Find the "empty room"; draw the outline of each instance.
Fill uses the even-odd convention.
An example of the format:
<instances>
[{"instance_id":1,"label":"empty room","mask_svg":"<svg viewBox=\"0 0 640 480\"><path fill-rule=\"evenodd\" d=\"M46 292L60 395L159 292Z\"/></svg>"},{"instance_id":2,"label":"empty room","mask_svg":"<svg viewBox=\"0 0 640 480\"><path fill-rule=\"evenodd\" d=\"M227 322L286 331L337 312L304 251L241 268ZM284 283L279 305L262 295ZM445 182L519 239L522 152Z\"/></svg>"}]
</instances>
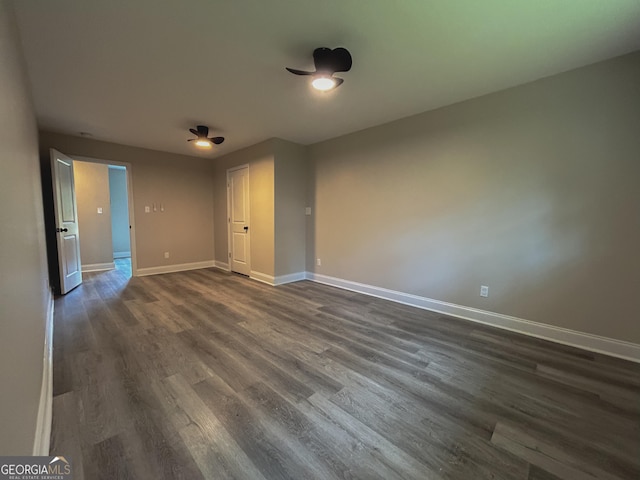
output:
<instances>
[{"instance_id":1,"label":"empty room","mask_svg":"<svg viewBox=\"0 0 640 480\"><path fill-rule=\"evenodd\" d=\"M509 1L369 0L286 1L0 0L0 199L3 204L0 264L0 478L131 479L377 479L632 480L640 477L640 3L636 0Z\"/></svg>"}]
</instances>

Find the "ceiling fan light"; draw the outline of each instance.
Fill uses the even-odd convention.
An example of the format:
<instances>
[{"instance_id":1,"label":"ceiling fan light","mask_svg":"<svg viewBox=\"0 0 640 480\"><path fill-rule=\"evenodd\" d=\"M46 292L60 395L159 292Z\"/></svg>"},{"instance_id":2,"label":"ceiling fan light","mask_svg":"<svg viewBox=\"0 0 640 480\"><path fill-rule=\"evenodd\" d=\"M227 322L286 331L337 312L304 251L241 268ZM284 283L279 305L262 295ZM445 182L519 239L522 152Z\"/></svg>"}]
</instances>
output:
<instances>
[{"instance_id":1,"label":"ceiling fan light","mask_svg":"<svg viewBox=\"0 0 640 480\"><path fill-rule=\"evenodd\" d=\"M325 91L330 90L336 86L336 82L334 78L330 76L316 76L312 82L312 86L316 89L321 91Z\"/></svg>"},{"instance_id":2,"label":"ceiling fan light","mask_svg":"<svg viewBox=\"0 0 640 480\"><path fill-rule=\"evenodd\" d=\"M212 146L211 142L207 139L200 139L195 142L195 144L196 146L202 148L211 148Z\"/></svg>"}]
</instances>

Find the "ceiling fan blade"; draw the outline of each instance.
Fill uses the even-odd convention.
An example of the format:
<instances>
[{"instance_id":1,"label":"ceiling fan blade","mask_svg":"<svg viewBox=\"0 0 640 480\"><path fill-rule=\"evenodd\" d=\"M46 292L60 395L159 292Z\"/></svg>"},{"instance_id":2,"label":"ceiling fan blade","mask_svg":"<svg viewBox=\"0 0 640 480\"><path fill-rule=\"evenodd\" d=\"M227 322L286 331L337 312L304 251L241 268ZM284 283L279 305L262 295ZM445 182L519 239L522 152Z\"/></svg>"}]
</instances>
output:
<instances>
[{"instance_id":1,"label":"ceiling fan blade","mask_svg":"<svg viewBox=\"0 0 640 480\"><path fill-rule=\"evenodd\" d=\"M312 75L316 73L317 72L309 72L296 69L288 68L290 67L285 67L287 71L296 75Z\"/></svg>"},{"instance_id":2,"label":"ceiling fan blade","mask_svg":"<svg viewBox=\"0 0 640 480\"><path fill-rule=\"evenodd\" d=\"M207 126L202 125L198 125L197 128L197 134L198 136L207 137L208 133L209 130Z\"/></svg>"},{"instance_id":3,"label":"ceiling fan blade","mask_svg":"<svg viewBox=\"0 0 640 480\"><path fill-rule=\"evenodd\" d=\"M213 137L208 139L214 143L214 144L218 145L222 143L224 143L223 142L225 138L223 137Z\"/></svg>"},{"instance_id":4,"label":"ceiling fan blade","mask_svg":"<svg viewBox=\"0 0 640 480\"><path fill-rule=\"evenodd\" d=\"M198 139L187 139L188 142L194 141Z\"/></svg>"},{"instance_id":5,"label":"ceiling fan blade","mask_svg":"<svg viewBox=\"0 0 640 480\"><path fill-rule=\"evenodd\" d=\"M334 72L345 72L350 70L352 66L352 58L348 50L342 47L338 47L331 52L332 60L333 64Z\"/></svg>"},{"instance_id":6,"label":"ceiling fan blade","mask_svg":"<svg viewBox=\"0 0 640 480\"><path fill-rule=\"evenodd\" d=\"M197 136L198 136L198 131L192 128L190 128L189 131L193 134Z\"/></svg>"},{"instance_id":7,"label":"ceiling fan blade","mask_svg":"<svg viewBox=\"0 0 640 480\"><path fill-rule=\"evenodd\" d=\"M317 72L330 73L335 72L334 67L334 62L331 48L321 47L315 49L313 53L313 57L315 66Z\"/></svg>"},{"instance_id":8,"label":"ceiling fan blade","mask_svg":"<svg viewBox=\"0 0 640 480\"><path fill-rule=\"evenodd\" d=\"M332 77L335 81L335 86L332 88L336 88L341 85L344 81L344 79L337 77Z\"/></svg>"}]
</instances>

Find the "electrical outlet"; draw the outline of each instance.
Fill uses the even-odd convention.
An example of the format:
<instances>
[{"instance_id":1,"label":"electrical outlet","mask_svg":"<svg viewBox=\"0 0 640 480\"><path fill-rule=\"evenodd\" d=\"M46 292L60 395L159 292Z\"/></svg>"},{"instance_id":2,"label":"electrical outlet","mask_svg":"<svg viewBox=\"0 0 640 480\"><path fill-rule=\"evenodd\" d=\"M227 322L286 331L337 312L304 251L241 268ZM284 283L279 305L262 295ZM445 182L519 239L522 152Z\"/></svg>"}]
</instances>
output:
<instances>
[{"instance_id":1,"label":"electrical outlet","mask_svg":"<svg viewBox=\"0 0 640 480\"><path fill-rule=\"evenodd\" d=\"M148 206L143 207L145 208L145 213L150 213L150 207Z\"/></svg>"},{"instance_id":2,"label":"electrical outlet","mask_svg":"<svg viewBox=\"0 0 640 480\"><path fill-rule=\"evenodd\" d=\"M97 213L99 214L103 214L103 208L101 207L97 207Z\"/></svg>"},{"instance_id":3,"label":"electrical outlet","mask_svg":"<svg viewBox=\"0 0 640 480\"><path fill-rule=\"evenodd\" d=\"M317 258L317 262L316 260L317 266L321 266L321 259L319 258Z\"/></svg>"},{"instance_id":4,"label":"electrical outlet","mask_svg":"<svg viewBox=\"0 0 640 480\"><path fill-rule=\"evenodd\" d=\"M170 255L169 256L169 252L164 252L164 258L167 259L168 259Z\"/></svg>"},{"instance_id":5,"label":"electrical outlet","mask_svg":"<svg viewBox=\"0 0 640 480\"><path fill-rule=\"evenodd\" d=\"M489 287L487 286L481 286L480 291L480 296L483 297L488 297L489 295Z\"/></svg>"}]
</instances>

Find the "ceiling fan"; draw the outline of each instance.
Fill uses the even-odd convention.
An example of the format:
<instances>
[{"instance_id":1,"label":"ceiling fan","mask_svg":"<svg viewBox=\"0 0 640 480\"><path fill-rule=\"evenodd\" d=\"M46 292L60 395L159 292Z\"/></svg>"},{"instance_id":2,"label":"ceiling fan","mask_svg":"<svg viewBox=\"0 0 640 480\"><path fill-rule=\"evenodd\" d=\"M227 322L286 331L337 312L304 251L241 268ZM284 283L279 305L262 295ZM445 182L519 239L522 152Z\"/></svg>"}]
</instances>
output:
<instances>
[{"instance_id":1,"label":"ceiling fan","mask_svg":"<svg viewBox=\"0 0 640 480\"><path fill-rule=\"evenodd\" d=\"M189 142L194 141L196 146L204 148L211 148L213 144L218 145L224 141L224 137L214 137L208 138L209 128L203 125L198 125L195 129L191 128L188 130L198 138L192 139L188 139Z\"/></svg>"},{"instance_id":2,"label":"ceiling fan","mask_svg":"<svg viewBox=\"0 0 640 480\"><path fill-rule=\"evenodd\" d=\"M297 75L310 75L314 77L312 84L314 88L324 91L332 89L340 85L345 81L341 78L335 77L332 75L337 72L346 72L350 70L352 65L352 57L347 49L340 47L333 49L322 47L314 49L313 56L316 71L311 72L285 67L287 71Z\"/></svg>"}]
</instances>

